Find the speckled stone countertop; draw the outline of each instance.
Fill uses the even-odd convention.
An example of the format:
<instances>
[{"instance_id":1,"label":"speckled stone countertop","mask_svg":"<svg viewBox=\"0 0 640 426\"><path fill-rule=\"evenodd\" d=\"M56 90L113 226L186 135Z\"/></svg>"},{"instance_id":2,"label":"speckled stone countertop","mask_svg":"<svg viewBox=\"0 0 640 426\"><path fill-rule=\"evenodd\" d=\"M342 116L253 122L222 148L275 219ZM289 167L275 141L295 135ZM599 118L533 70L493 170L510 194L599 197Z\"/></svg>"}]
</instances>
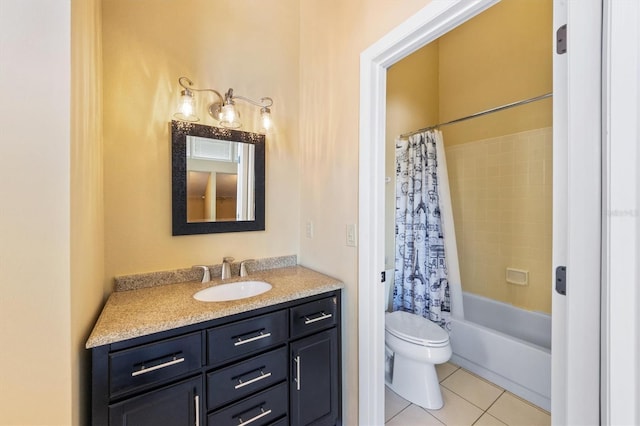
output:
<instances>
[{"instance_id":1,"label":"speckled stone countertop","mask_svg":"<svg viewBox=\"0 0 640 426\"><path fill-rule=\"evenodd\" d=\"M87 349L206 321L314 295L342 288L344 284L336 279L301 266L293 266L256 272L245 278L234 277L226 280L214 279L208 283L192 282L163 285L126 291L117 291L111 294L102 311L86 344ZM272 289L260 295L240 300L220 302L203 302L195 300L192 296L197 292L212 285L245 280L261 280L272 284Z\"/></svg>"}]
</instances>

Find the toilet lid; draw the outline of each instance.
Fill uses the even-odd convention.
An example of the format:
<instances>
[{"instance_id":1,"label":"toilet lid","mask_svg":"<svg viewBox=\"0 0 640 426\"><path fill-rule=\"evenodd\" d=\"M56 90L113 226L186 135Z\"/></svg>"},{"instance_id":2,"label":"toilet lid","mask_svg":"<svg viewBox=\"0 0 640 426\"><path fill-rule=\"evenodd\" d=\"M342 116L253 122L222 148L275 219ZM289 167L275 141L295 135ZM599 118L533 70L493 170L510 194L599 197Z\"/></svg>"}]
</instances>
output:
<instances>
[{"instance_id":1,"label":"toilet lid","mask_svg":"<svg viewBox=\"0 0 640 426\"><path fill-rule=\"evenodd\" d=\"M396 311L385 314L385 329L392 334L401 339L424 346L437 345L441 345L448 342L449 336L447 332L435 323L418 315L402 311Z\"/></svg>"}]
</instances>

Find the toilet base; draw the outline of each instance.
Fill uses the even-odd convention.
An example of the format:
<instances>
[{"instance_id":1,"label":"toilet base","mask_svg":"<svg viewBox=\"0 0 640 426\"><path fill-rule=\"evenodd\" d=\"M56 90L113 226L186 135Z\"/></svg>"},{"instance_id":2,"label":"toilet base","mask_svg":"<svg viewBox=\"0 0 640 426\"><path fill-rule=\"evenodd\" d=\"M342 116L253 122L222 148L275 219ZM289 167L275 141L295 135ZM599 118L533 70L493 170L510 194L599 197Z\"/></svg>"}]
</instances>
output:
<instances>
[{"instance_id":1,"label":"toilet base","mask_svg":"<svg viewBox=\"0 0 640 426\"><path fill-rule=\"evenodd\" d=\"M436 410L441 408L444 404L440 387L434 364L419 362L403 356L396 352L393 357L393 368L391 376L391 381L385 380L390 389L406 400L410 402L426 409Z\"/></svg>"}]
</instances>

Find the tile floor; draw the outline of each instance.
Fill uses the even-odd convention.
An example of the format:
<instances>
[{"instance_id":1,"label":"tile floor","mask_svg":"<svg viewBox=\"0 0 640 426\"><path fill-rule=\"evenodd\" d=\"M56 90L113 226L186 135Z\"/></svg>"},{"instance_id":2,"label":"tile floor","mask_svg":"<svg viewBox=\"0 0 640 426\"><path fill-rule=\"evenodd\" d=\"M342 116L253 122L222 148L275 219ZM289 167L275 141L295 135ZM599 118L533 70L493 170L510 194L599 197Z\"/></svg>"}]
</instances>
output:
<instances>
[{"instance_id":1,"label":"tile floor","mask_svg":"<svg viewBox=\"0 0 640 426\"><path fill-rule=\"evenodd\" d=\"M387 388L385 402L385 421L387 426L420 426L424 425L475 426L537 426L550 425L550 414L542 409L527 402L497 386L451 363L437 365L437 372L443 395L444 407L439 410L426 410L405 400Z\"/></svg>"}]
</instances>

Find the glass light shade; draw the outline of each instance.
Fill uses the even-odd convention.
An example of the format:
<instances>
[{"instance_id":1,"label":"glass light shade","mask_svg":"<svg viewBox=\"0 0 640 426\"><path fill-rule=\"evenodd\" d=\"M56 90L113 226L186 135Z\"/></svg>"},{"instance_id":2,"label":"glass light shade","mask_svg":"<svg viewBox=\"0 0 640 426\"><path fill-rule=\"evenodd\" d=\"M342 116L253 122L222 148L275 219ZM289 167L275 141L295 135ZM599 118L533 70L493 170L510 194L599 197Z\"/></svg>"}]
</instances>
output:
<instances>
[{"instance_id":1,"label":"glass light shade","mask_svg":"<svg viewBox=\"0 0 640 426\"><path fill-rule=\"evenodd\" d=\"M270 112L270 109L266 107L263 107L260 112L260 125L261 131L265 133L269 131L272 127L273 124Z\"/></svg>"},{"instance_id":2,"label":"glass light shade","mask_svg":"<svg viewBox=\"0 0 640 426\"><path fill-rule=\"evenodd\" d=\"M191 91L184 90L181 95L178 106L178 111L174 115L174 117L180 120L192 122L200 121L198 117L195 112L196 108L195 101Z\"/></svg>"},{"instance_id":3,"label":"glass light shade","mask_svg":"<svg viewBox=\"0 0 640 426\"><path fill-rule=\"evenodd\" d=\"M226 103L228 104L223 105L220 112L220 125L226 128L238 128L242 125L239 119L239 115L235 108L234 104L230 103Z\"/></svg>"}]
</instances>

